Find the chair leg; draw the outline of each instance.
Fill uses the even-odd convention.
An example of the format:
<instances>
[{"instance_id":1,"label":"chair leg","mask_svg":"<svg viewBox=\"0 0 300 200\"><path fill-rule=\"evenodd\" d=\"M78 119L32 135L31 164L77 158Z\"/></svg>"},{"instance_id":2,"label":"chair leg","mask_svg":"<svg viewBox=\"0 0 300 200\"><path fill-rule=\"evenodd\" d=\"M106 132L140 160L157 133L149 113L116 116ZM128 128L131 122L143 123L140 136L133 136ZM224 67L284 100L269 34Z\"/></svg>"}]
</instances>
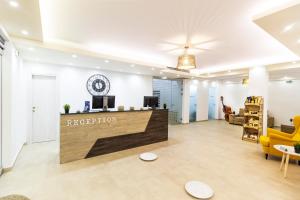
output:
<instances>
[{"instance_id":1,"label":"chair leg","mask_svg":"<svg viewBox=\"0 0 300 200\"><path fill-rule=\"evenodd\" d=\"M268 160L268 154L265 154L265 159Z\"/></svg>"}]
</instances>

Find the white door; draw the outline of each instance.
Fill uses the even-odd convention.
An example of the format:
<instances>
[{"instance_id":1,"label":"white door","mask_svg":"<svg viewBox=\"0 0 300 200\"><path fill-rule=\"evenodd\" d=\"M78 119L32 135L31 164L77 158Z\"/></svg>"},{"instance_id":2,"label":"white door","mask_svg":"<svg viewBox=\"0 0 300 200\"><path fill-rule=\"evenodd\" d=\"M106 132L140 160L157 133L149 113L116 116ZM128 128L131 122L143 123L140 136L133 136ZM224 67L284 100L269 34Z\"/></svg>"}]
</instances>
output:
<instances>
[{"instance_id":1,"label":"white door","mask_svg":"<svg viewBox=\"0 0 300 200\"><path fill-rule=\"evenodd\" d=\"M32 110L33 114L33 125L32 142L42 142L55 140L58 133L58 120L59 110L57 106L56 77L52 76L39 76L34 75L32 78L33 82L33 98L32 96L33 104Z\"/></svg>"}]
</instances>

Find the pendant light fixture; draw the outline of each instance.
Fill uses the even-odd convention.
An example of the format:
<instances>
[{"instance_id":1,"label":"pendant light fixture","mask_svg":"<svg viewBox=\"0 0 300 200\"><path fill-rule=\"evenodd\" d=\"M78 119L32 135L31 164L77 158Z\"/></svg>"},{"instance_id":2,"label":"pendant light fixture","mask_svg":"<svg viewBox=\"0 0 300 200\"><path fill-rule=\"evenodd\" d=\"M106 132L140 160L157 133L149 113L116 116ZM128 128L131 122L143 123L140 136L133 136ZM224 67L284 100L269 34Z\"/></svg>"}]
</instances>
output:
<instances>
[{"instance_id":1,"label":"pendant light fixture","mask_svg":"<svg viewBox=\"0 0 300 200\"><path fill-rule=\"evenodd\" d=\"M188 54L188 52L189 46L187 45L183 48L185 48L184 53L184 54L178 57L178 60L177 69L184 70L188 70L196 68L196 60L195 55Z\"/></svg>"}]
</instances>

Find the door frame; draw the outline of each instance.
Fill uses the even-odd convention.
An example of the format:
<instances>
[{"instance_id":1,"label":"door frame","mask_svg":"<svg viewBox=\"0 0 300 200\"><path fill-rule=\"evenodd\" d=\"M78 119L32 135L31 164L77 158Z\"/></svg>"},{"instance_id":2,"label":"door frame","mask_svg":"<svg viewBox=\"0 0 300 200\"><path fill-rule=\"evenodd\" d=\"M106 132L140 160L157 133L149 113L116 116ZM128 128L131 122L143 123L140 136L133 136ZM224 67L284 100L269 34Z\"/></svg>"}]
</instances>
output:
<instances>
[{"instance_id":1,"label":"door frame","mask_svg":"<svg viewBox=\"0 0 300 200\"><path fill-rule=\"evenodd\" d=\"M60 113L59 104L60 106L59 98L60 100L59 93L59 82L58 78L56 74L45 74L35 73L31 73L30 82L31 82L30 87L30 106L29 108L31 124L29 134L27 140L29 144L32 144L33 142L32 137L33 139L33 122L34 124L33 117L33 110L32 112L33 104L33 77L36 76L47 77L51 77L55 79L55 94L56 108L55 108L57 113L56 124L56 137L55 141L58 141L59 144L59 138L60 140L59 134L60 126L59 122L60 118Z\"/></svg>"},{"instance_id":2,"label":"door frame","mask_svg":"<svg viewBox=\"0 0 300 200\"><path fill-rule=\"evenodd\" d=\"M2 66L3 62L3 51L0 47L0 176L1 176L3 168L3 161L2 163L3 159L3 145L2 140L3 142L2 129L2 99L2 74L3 64Z\"/></svg>"}]
</instances>

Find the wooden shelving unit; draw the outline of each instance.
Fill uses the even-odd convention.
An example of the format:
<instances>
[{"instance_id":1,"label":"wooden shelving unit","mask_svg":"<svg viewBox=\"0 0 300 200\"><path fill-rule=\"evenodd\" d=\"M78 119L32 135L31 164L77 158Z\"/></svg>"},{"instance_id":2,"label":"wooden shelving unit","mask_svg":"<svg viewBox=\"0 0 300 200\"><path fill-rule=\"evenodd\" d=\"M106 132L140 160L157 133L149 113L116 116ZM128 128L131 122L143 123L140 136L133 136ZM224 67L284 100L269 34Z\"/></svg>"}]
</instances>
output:
<instances>
[{"instance_id":1,"label":"wooden shelving unit","mask_svg":"<svg viewBox=\"0 0 300 200\"><path fill-rule=\"evenodd\" d=\"M245 119L245 123L243 126L243 131L242 140L244 140L258 143L259 137L262 133L263 129L263 108L264 102L262 97L258 96L250 96L252 97L247 97L247 98L244 104L245 106L245 114L244 112Z\"/></svg>"}]
</instances>

